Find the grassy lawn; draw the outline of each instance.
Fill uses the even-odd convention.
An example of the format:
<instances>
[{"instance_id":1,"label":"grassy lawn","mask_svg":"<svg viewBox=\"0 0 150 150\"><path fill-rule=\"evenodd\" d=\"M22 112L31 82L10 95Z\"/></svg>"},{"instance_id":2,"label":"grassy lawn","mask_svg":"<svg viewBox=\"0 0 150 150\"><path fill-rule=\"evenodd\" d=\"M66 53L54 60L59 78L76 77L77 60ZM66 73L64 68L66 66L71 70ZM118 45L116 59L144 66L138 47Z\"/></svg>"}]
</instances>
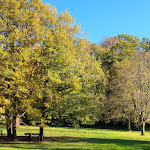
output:
<instances>
[{"instance_id":1,"label":"grassy lawn","mask_svg":"<svg viewBox=\"0 0 150 150\"><path fill-rule=\"evenodd\" d=\"M17 141L19 140L7 142L5 141L1 141L0 146L0 150L34 150L32 149L39 150L92 150L99 150L104 149L108 150L117 149L133 149L137 150L141 149L142 150L146 149L149 150L150 148L150 131L147 131L145 136L140 136L140 131L130 131L132 132L115 130L105 129L99 129L77 128L79 129L73 128L65 128L48 127L44 128L44 133L45 139L43 142L35 141ZM22 135L27 132L36 133L38 133L39 129L38 127L32 127L26 128L25 126L21 126L21 128L17 130L17 135ZM5 129L3 129L3 133L7 133Z\"/></svg>"}]
</instances>

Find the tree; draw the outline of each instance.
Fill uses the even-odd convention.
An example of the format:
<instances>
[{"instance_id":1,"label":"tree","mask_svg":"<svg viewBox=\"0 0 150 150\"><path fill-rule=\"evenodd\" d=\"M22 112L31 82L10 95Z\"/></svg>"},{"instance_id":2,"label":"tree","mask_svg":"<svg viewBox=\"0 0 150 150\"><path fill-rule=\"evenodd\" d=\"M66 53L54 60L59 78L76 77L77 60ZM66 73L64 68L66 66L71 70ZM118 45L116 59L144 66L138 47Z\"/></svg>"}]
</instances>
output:
<instances>
[{"instance_id":1,"label":"tree","mask_svg":"<svg viewBox=\"0 0 150 150\"><path fill-rule=\"evenodd\" d=\"M132 56L135 50L145 50L147 46L147 45L146 41L141 41L137 36L133 36L125 34L126 35L122 34L123 35L119 35L113 38L107 38L99 47L99 49L97 49L95 54L98 60L99 56L100 57L102 62L102 66L105 72L108 77L108 82L107 93L108 101L105 101L105 106L106 110L105 114L106 118L109 118L111 115L111 118L114 118L114 120L121 120L126 122L127 120L130 124L131 119L135 121L132 115L134 108L127 111L126 109L126 113L123 112L121 113L122 109L123 111L125 110L121 108L125 106L124 103L125 100L127 103L126 108L129 107L128 104L130 100L127 100L128 99L133 99L129 97L124 90L124 92L123 96L120 94L119 98L117 97L122 91L121 85L119 84L117 80L121 80L117 78L118 70L120 70L121 64L123 62L127 59ZM113 106L114 100L117 105L115 107ZM112 103L112 107L116 108L118 109L110 109ZM122 100L123 102L122 104L120 100L122 96ZM132 103L130 103L131 105L131 109L132 107ZM126 71L128 70L126 67ZM119 107L117 107L117 106L121 106ZM109 114L113 113L112 114L112 115ZM116 115L116 116L114 115L115 113Z\"/></svg>"},{"instance_id":2,"label":"tree","mask_svg":"<svg viewBox=\"0 0 150 150\"><path fill-rule=\"evenodd\" d=\"M55 107L55 103L61 103L61 97L67 93L75 89L75 85L78 80L75 80L74 76L72 74L72 67L74 58L75 44L75 34L77 34L79 29L78 25L75 24L73 19L70 14L66 11L63 13L57 16L55 21L52 25L53 27L51 30L51 22L47 22L48 29L47 29L49 36L46 37L40 47L41 51L39 51L35 57L37 63L36 64L32 77L33 81L32 90L32 98L37 100L32 103L33 105L28 111L34 110L34 112L38 112L38 116L33 113L32 117L34 121L34 123L40 123L40 126L41 136L43 132L43 126L47 123L52 119L53 114L57 113ZM35 88L36 86L36 90L34 90Z\"/></svg>"},{"instance_id":3,"label":"tree","mask_svg":"<svg viewBox=\"0 0 150 150\"><path fill-rule=\"evenodd\" d=\"M136 51L134 57L130 57L130 58L122 62L122 66L119 70L117 74L116 83L115 81L114 87L116 92L113 95L113 99L109 99L114 103L115 102L116 109L117 111L117 115L121 117L126 118L129 116L128 120L132 118L132 122L141 126L141 135L145 135L145 124L149 121L149 117L150 111L149 112L150 103L149 99L150 85L150 67L149 69L150 61L150 54L146 52L142 51ZM120 104L122 106L119 108Z\"/></svg>"},{"instance_id":4,"label":"tree","mask_svg":"<svg viewBox=\"0 0 150 150\"><path fill-rule=\"evenodd\" d=\"M90 45L91 43L85 39L82 39L78 38L77 41L76 45L75 54L74 66L72 67L72 71L74 80L73 83L77 80L78 81L75 86L77 88L67 93L60 99L64 102L58 103L58 107L57 108L59 113L56 121L62 121L72 126L78 126L82 124L93 124L97 121L99 121L101 114L103 111L103 101L105 98L105 93L106 79L103 71L101 67L101 63L99 59L97 62L95 57L90 55Z\"/></svg>"},{"instance_id":5,"label":"tree","mask_svg":"<svg viewBox=\"0 0 150 150\"><path fill-rule=\"evenodd\" d=\"M107 78L107 83L108 81L106 88L106 94L107 98L109 98L111 93L114 93L112 88L111 87L113 83L112 83L113 81L116 77L117 71L120 67L121 62L126 59L134 53L135 49L131 42L128 41L117 37L117 36L109 38L108 38L96 48L96 47L91 46L91 51L94 51L93 54L96 58L98 60L100 59L102 63L102 67L105 73L105 75ZM107 111L107 105L106 107L107 101L105 101L105 107Z\"/></svg>"},{"instance_id":6,"label":"tree","mask_svg":"<svg viewBox=\"0 0 150 150\"><path fill-rule=\"evenodd\" d=\"M150 50L150 42L149 38L143 37L141 41L140 40L141 47L144 51L149 52Z\"/></svg>"},{"instance_id":7,"label":"tree","mask_svg":"<svg viewBox=\"0 0 150 150\"><path fill-rule=\"evenodd\" d=\"M133 62L134 64L132 64L134 68L133 75L135 75L134 79L133 77L134 89L134 93L132 93L134 98L135 112L139 117L139 122L141 126L141 135L144 135L145 129L145 123L147 123L149 118L150 110L149 112L150 104L150 66L150 54L145 52L138 52L135 59L135 63Z\"/></svg>"},{"instance_id":8,"label":"tree","mask_svg":"<svg viewBox=\"0 0 150 150\"><path fill-rule=\"evenodd\" d=\"M13 135L13 140L16 136L16 119L17 115L23 111L25 111L25 109L27 106L28 97L29 93L28 88L28 82L26 79L28 73L29 75L29 70L32 65L29 68L29 64L30 62L28 58L24 58L28 56L27 55L23 55L23 52L13 52L7 47L9 49L5 49L5 47L2 48L0 52L1 54L1 64L0 62L1 68L1 72L0 70L1 76L0 82L1 86L1 106L3 109L2 114L5 115L7 127L8 135L8 137L12 137L10 136ZM12 133L11 132L11 123L13 128L12 129Z\"/></svg>"},{"instance_id":9,"label":"tree","mask_svg":"<svg viewBox=\"0 0 150 150\"><path fill-rule=\"evenodd\" d=\"M129 58L120 63L120 67L117 71L116 76L112 81L111 83L110 90L113 92L109 94L108 99L105 103L105 116L108 123L111 119L112 120L115 122L119 122L128 123L128 131L132 130L131 129L131 122L134 122L134 118L137 118L134 116L133 118L134 110L134 106L132 100L133 99L129 93L129 91L132 91L132 87L130 81L131 79L129 75L126 75L127 72L131 72L131 68L126 66L130 66Z\"/></svg>"},{"instance_id":10,"label":"tree","mask_svg":"<svg viewBox=\"0 0 150 150\"><path fill-rule=\"evenodd\" d=\"M121 39L129 42L133 44L132 45L136 50L140 50L149 51L149 49L150 45L149 47L150 43L149 38L143 37L141 40L139 37L131 35L123 34L119 35L118 34L118 39Z\"/></svg>"},{"instance_id":11,"label":"tree","mask_svg":"<svg viewBox=\"0 0 150 150\"><path fill-rule=\"evenodd\" d=\"M37 60L36 59L41 50L41 46L46 38L51 36L53 34L48 30L48 25L52 25L56 20L56 10L49 5L44 6L40 0L24 1L25 0L20 1L16 0L11 1L9 0L1 0L0 10L1 8L0 17L0 31L1 61L1 81L0 79L1 85L1 105L4 109L3 113L5 113L8 132L8 136L11 136L11 131L10 124L13 123L13 140L16 136L16 118L17 114L25 111L29 107L33 100L29 98L32 94L32 90L31 87L33 79L32 76L35 68L37 64Z\"/></svg>"},{"instance_id":12,"label":"tree","mask_svg":"<svg viewBox=\"0 0 150 150\"><path fill-rule=\"evenodd\" d=\"M8 135L11 135L10 125L12 122L14 127L13 134L13 140L16 135L16 118L18 114L26 112L30 117L31 120L35 119L33 123L40 123L41 138L44 124L51 120L52 112L55 112L54 105L56 103L60 103L60 98L78 88L79 81L74 74L73 69L75 61L76 39L76 34L78 36L79 26L75 24L74 20L70 14L66 11L58 16L55 8L48 4L44 5L40 0L23 1L14 0L12 1L8 0L6 1L2 0L0 19L0 23L1 27L0 32L1 39L0 43L1 49L1 72L2 76L1 81L1 109L5 115L9 126Z\"/></svg>"},{"instance_id":13,"label":"tree","mask_svg":"<svg viewBox=\"0 0 150 150\"><path fill-rule=\"evenodd\" d=\"M120 39L126 41L130 42L132 45L132 47L135 47L133 48L137 50L141 48L141 41L139 37L131 35L123 34L119 35L117 37L120 41Z\"/></svg>"}]
</instances>

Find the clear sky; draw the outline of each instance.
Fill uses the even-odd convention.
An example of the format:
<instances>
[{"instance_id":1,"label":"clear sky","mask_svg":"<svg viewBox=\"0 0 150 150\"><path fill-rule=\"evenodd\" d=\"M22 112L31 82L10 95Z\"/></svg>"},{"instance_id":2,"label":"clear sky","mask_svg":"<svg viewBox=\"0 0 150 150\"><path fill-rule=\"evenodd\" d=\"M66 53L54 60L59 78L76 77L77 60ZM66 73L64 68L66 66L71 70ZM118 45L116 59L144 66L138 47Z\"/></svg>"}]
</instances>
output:
<instances>
[{"instance_id":1,"label":"clear sky","mask_svg":"<svg viewBox=\"0 0 150 150\"><path fill-rule=\"evenodd\" d=\"M77 24L79 23L84 34L88 33L88 39L93 43L98 43L108 36L110 37L113 36L120 34L127 34L137 36L141 38L144 36L146 37L150 37L150 0L42 0L45 5L46 2L56 7L58 13L62 12L66 9L68 9L68 11L75 19Z\"/></svg>"}]
</instances>

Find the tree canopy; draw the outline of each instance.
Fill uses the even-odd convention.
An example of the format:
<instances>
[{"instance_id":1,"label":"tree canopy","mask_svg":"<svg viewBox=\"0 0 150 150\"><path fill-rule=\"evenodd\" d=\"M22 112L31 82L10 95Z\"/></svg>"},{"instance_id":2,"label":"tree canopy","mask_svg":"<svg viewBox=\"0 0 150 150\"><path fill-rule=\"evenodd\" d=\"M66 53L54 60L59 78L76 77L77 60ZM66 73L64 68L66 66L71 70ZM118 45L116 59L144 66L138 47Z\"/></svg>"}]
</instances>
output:
<instances>
[{"instance_id":1,"label":"tree canopy","mask_svg":"<svg viewBox=\"0 0 150 150\"><path fill-rule=\"evenodd\" d=\"M60 113L62 118L68 120L74 124L72 121L73 119L78 120L76 124L89 122L93 123L98 119L101 112L103 95L105 95L105 77L101 67L101 63L96 61L95 57L90 56L89 50L90 46L89 42L85 39L81 37L79 25L77 25L71 15L66 10L64 13L58 14L55 8L48 4L44 5L40 0L23 1L13 0L6 0L8 1L1 0L0 25L0 47L1 45L0 54L1 58L0 63L1 70L0 71L1 76L0 81L0 91L1 89L0 98L1 114L5 116L7 125L8 137L12 134L14 139L16 136L16 121L17 115L25 112L29 119L33 124L40 123L41 128L52 119L60 118ZM11 123L14 129L11 132Z\"/></svg>"},{"instance_id":2,"label":"tree canopy","mask_svg":"<svg viewBox=\"0 0 150 150\"><path fill-rule=\"evenodd\" d=\"M16 125L17 115L26 114L27 120L34 125L40 125L42 135L44 126L51 123L74 126L87 125L92 125L100 121L106 121L111 120L129 122L140 126L143 135L145 124L149 122L150 78L150 68L149 39L144 37L141 39L135 36L124 34L106 38L102 43L98 45L89 41L82 33L79 25L75 23L75 19L71 16L67 10L59 14L57 13L56 8L48 4L43 4L41 0L0 0L0 89L0 120L6 125L8 137L16 138Z\"/></svg>"}]
</instances>

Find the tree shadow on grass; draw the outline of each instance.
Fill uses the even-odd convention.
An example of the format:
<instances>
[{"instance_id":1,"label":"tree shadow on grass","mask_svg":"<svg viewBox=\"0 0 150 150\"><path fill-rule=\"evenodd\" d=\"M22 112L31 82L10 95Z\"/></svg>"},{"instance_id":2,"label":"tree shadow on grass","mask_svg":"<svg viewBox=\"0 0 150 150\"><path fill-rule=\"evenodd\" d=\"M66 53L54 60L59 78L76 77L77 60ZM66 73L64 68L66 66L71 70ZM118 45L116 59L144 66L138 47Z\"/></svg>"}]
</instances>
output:
<instances>
[{"instance_id":1,"label":"tree shadow on grass","mask_svg":"<svg viewBox=\"0 0 150 150\"><path fill-rule=\"evenodd\" d=\"M56 137L58 138L54 138L53 140L58 142L69 143L82 142L92 144L94 148L94 145L99 147L98 148L98 149L103 148L103 145L108 145L106 144L110 145L108 144L116 145L116 147L123 147L121 148L130 147L132 149L139 149L146 150L150 150L150 142L148 141L131 140L117 139L111 139L95 138L76 138L64 137L60 137L62 138ZM57 150L62 150L64 149L60 149L58 147ZM55 150L57 149L55 148L51 148L53 149L51 150ZM77 150L82 150L79 148L77 148ZM73 149L69 149L67 150L71 150ZM110 149L109 147L108 149ZM95 148L96 150L96 147Z\"/></svg>"},{"instance_id":2,"label":"tree shadow on grass","mask_svg":"<svg viewBox=\"0 0 150 150\"><path fill-rule=\"evenodd\" d=\"M110 145L115 145L117 149L117 147L121 147L122 149L126 147L132 149L136 149L149 150L150 148L150 142L148 141L129 140L119 139L112 139L94 138L88 138L70 137L63 136L59 137L46 137L44 138L44 142L33 141L27 142L28 141L20 143L22 142L18 141L20 142L14 141L16 142L10 143L8 142L7 144L2 142L0 142L0 144L3 144L11 148L11 147L14 148L28 150L33 149L50 150L82 150L83 148L81 147L82 143L81 145L75 145L75 143L78 143L83 142L84 149L85 150L91 149L103 149L103 146ZM61 147L62 142L63 144L63 146L62 147L65 147L65 142L66 144L66 148L62 148L55 147L50 147L51 144L49 143L55 143L53 142L59 143L57 144ZM67 143L69 143L69 145L74 144L73 148L70 148ZM90 144L90 146L86 149L86 145ZM31 144L31 147L27 146L27 145ZM112 149L110 148L108 147L108 149ZM21 145L22 143L24 145ZM105 148L106 150L106 147Z\"/></svg>"},{"instance_id":3,"label":"tree shadow on grass","mask_svg":"<svg viewBox=\"0 0 150 150\"><path fill-rule=\"evenodd\" d=\"M131 140L117 139L110 139L94 138L90 138L85 140L87 143L98 144L114 144L118 146L123 148L126 147L130 147L134 149L145 149L150 150L150 142L148 141Z\"/></svg>"}]
</instances>

